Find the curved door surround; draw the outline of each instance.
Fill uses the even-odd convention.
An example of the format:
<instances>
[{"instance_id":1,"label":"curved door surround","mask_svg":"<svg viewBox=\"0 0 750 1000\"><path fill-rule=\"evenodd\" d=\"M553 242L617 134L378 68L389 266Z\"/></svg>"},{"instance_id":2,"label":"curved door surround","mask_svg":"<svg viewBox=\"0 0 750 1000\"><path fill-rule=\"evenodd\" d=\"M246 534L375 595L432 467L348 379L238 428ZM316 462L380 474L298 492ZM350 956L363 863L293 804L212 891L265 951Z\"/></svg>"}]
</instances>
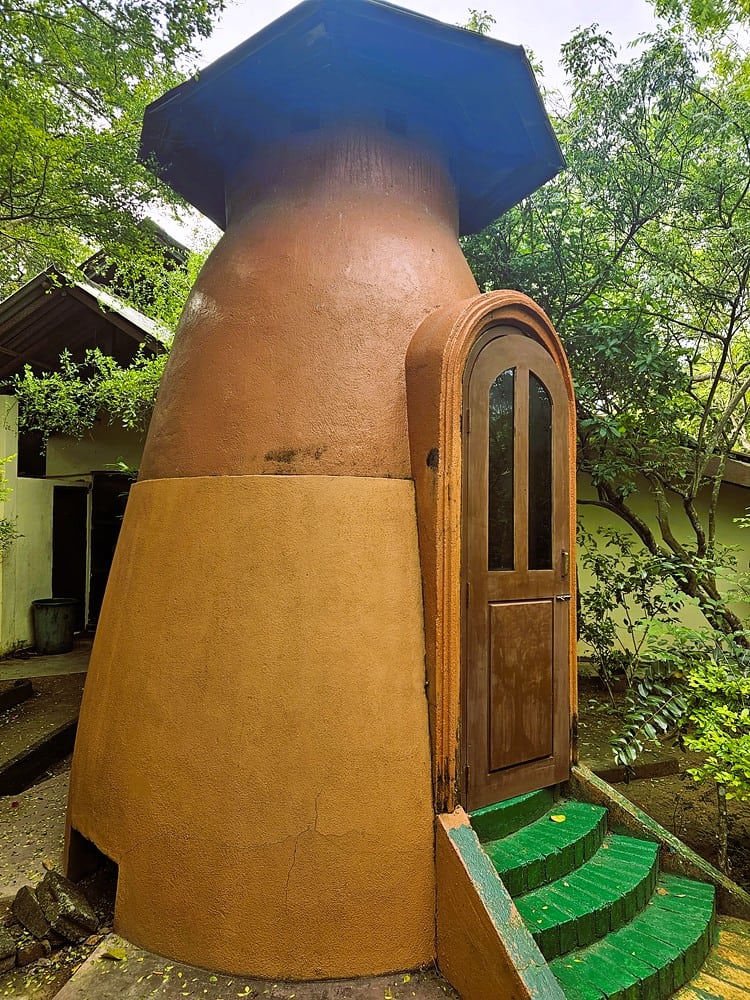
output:
<instances>
[{"instance_id":1,"label":"curved door surround","mask_svg":"<svg viewBox=\"0 0 750 1000\"><path fill-rule=\"evenodd\" d=\"M468 360L464 383L463 427L464 443L464 572L465 600L463 710L464 799L469 810L566 779L570 757L569 692L570 511L568 494L569 450L568 402L564 381L555 360L540 343L504 325L487 331Z\"/></svg>"}]
</instances>

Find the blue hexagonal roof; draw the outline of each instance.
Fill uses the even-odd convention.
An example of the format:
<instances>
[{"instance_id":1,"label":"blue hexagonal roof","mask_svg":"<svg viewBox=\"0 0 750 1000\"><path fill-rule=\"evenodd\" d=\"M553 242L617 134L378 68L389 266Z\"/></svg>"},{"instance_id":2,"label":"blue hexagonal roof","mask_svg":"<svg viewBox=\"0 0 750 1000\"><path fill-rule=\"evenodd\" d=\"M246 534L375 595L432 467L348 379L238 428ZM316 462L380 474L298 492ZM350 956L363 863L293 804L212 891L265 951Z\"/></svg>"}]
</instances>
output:
<instances>
[{"instance_id":1,"label":"blue hexagonal roof","mask_svg":"<svg viewBox=\"0 0 750 1000\"><path fill-rule=\"evenodd\" d=\"M274 139L338 120L374 120L401 134L425 137L443 150L458 191L461 234L478 231L555 175L565 164L524 49L457 28L379 0L306 0L188 81L169 91L146 109L139 156L173 188L221 227L225 227L225 181L237 166Z\"/></svg>"}]
</instances>

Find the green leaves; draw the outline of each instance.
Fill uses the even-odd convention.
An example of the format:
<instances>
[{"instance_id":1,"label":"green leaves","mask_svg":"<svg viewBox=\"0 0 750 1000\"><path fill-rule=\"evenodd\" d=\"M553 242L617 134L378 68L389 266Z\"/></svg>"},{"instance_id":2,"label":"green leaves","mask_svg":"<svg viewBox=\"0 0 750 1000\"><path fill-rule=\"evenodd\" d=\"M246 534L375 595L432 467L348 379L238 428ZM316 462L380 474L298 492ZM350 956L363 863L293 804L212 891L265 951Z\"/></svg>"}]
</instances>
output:
<instances>
[{"instance_id":1,"label":"green leaves","mask_svg":"<svg viewBox=\"0 0 750 1000\"><path fill-rule=\"evenodd\" d=\"M0 295L5 296L27 276L53 262L69 272L94 249L108 242L129 247L132 255L141 243L138 226L149 204L174 205L178 200L135 160L144 106L180 80L196 39L209 33L213 17L223 8L223 0L182 0L165 3L146 0L36 0L25 5L0 4L0 261Z\"/></svg>"},{"instance_id":2,"label":"green leaves","mask_svg":"<svg viewBox=\"0 0 750 1000\"><path fill-rule=\"evenodd\" d=\"M661 737L681 724L689 707L681 691L680 681L674 680L670 682L658 681L646 675L638 681L634 692L629 696L623 732L612 740L613 758L619 766L631 767L648 742L657 742Z\"/></svg>"},{"instance_id":3,"label":"green leaves","mask_svg":"<svg viewBox=\"0 0 750 1000\"><path fill-rule=\"evenodd\" d=\"M672 580L722 632L737 632L739 621L719 589L714 560L723 459L734 449L750 450L750 152L750 65L726 48L721 74L705 71L717 61L704 62L678 22L685 5L676 0L676 24L642 40L638 55L621 63L607 35L596 26L577 32L562 50L573 94L556 126L569 168L482 233L465 240L466 253L482 289L509 287L527 292L547 310L565 345L576 387L579 471L591 477L598 503L629 526L650 553L673 567Z\"/></svg>"},{"instance_id":4,"label":"green leaves","mask_svg":"<svg viewBox=\"0 0 750 1000\"><path fill-rule=\"evenodd\" d=\"M84 363L76 364L67 352L61 356L59 370L38 376L26 365L23 374L13 378L12 386L19 403L19 427L39 431L45 441L53 434L81 437L100 419L118 422L127 429L143 431L147 428L168 354L150 355L140 353L128 367L120 367L115 360L97 349L87 351Z\"/></svg>"},{"instance_id":5,"label":"green leaves","mask_svg":"<svg viewBox=\"0 0 750 1000\"><path fill-rule=\"evenodd\" d=\"M593 661L602 680L609 686L617 673L623 672L630 687L646 674L662 679L674 676L678 662L659 646L661 629L675 623L687 602L685 596L674 585L675 565L644 548L633 534L604 527L590 533L579 523L578 528L579 561L590 576L590 582L580 592L579 638L590 647Z\"/></svg>"},{"instance_id":6,"label":"green leaves","mask_svg":"<svg viewBox=\"0 0 750 1000\"><path fill-rule=\"evenodd\" d=\"M716 640L710 654L695 664L688 678L690 697L690 727L683 739L687 748L705 755L703 762L689 772L697 781L712 779L725 787L727 798L750 799L750 656L746 647L738 643L739 636L726 636Z\"/></svg>"}]
</instances>

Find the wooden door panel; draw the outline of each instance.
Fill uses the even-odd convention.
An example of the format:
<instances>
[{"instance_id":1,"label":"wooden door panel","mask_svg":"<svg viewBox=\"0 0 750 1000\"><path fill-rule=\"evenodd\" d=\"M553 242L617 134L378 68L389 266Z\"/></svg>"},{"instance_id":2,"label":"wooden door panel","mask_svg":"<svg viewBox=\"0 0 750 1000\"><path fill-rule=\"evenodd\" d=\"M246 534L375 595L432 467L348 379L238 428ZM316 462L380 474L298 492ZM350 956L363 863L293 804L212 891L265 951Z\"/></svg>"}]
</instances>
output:
<instances>
[{"instance_id":1,"label":"wooden door panel","mask_svg":"<svg viewBox=\"0 0 750 1000\"><path fill-rule=\"evenodd\" d=\"M536 599L547 597L554 591L556 581L554 573L547 571L538 571L534 572L518 572L513 574L517 588L519 598ZM507 577L503 578L500 573L487 578L485 591L488 602L499 602L515 596L514 588Z\"/></svg>"},{"instance_id":2,"label":"wooden door panel","mask_svg":"<svg viewBox=\"0 0 750 1000\"><path fill-rule=\"evenodd\" d=\"M489 330L467 365L464 387L464 571L467 598L464 625L463 707L464 803L471 810L566 778L569 769L568 582L569 510L568 506L569 402L561 372L545 347L510 327Z\"/></svg>"},{"instance_id":3,"label":"wooden door panel","mask_svg":"<svg viewBox=\"0 0 750 1000\"><path fill-rule=\"evenodd\" d=\"M493 771L550 756L553 750L553 609L551 600L542 601L508 602L489 605L490 637L489 646L490 710L489 771Z\"/></svg>"}]
</instances>

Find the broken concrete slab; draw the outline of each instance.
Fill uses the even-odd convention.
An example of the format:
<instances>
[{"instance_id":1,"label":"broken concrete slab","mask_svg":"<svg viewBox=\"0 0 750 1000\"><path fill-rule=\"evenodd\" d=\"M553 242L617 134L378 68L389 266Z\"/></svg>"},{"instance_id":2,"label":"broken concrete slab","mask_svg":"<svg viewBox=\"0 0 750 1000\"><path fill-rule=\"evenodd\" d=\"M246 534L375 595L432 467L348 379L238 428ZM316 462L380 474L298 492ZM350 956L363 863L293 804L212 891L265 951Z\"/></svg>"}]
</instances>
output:
<instances>
[{"instance_id":1,"label":"broken concrete slab","mask_svg":"<svg viewBox=\"0 0 750 1000\"><path fill-rule=\"evenodd\" d=\"M52 931L51 925L45 916L35 893L29 886L22 886L16 895L11 908L12 915L19 923L37 939L48 939Z\"/></svg>"},{"instance_id":2,"label":"broken concrete slab","mask_svg":"<svg viewBox=\"0 0 750 1000\"><path fill-rule=\"evenodd\" d=\"M0 912L11 904L21 885L35 885L44 875L46 866L62 867L66 804L69 773L62 773L18 795L0 798Z\"/></svg>"},{"instance_id":3,"label":"broken concrete slab","mask_svg":"<svg viewBox=\"0 0 750 1000\"><path fill-rule=\"evenodd\" d=\"M169 1000L192 998L196 1000L226 1000L230 997L261 997L266 1000L380 1000L385 997L395 1000L457 1000L457 995L436 970L432 969L359 979L295 982L260 980L214 973L160 957L137 947L112 933L106 937L57 995L55 1000L140 1000L147 997Z\"/></svg>"},{"instance_id":4,"label":"broken concrete slab","mask_svg":"<svg viewBox=\"0 0 750 1000\"><path fill-rule=\"evenodd\" d=\"M32 963L51 954L51 946L48 941L36 940L18 947L16 955L17 963L19 967L23 967Z\"/></svg>"},{"instance_id":5,"label":"broken concrete slab","mask_svg":"<svg viewBox=\"0 0 750 1000\"><path fill-rule=\"evenodd\" d=\"M83 941L99 928L99 920L92 906L82 891L56 871L50 870L36 888L36 895L43 913L53 930L73 942Z\"/></svg>"}]
</instances>

